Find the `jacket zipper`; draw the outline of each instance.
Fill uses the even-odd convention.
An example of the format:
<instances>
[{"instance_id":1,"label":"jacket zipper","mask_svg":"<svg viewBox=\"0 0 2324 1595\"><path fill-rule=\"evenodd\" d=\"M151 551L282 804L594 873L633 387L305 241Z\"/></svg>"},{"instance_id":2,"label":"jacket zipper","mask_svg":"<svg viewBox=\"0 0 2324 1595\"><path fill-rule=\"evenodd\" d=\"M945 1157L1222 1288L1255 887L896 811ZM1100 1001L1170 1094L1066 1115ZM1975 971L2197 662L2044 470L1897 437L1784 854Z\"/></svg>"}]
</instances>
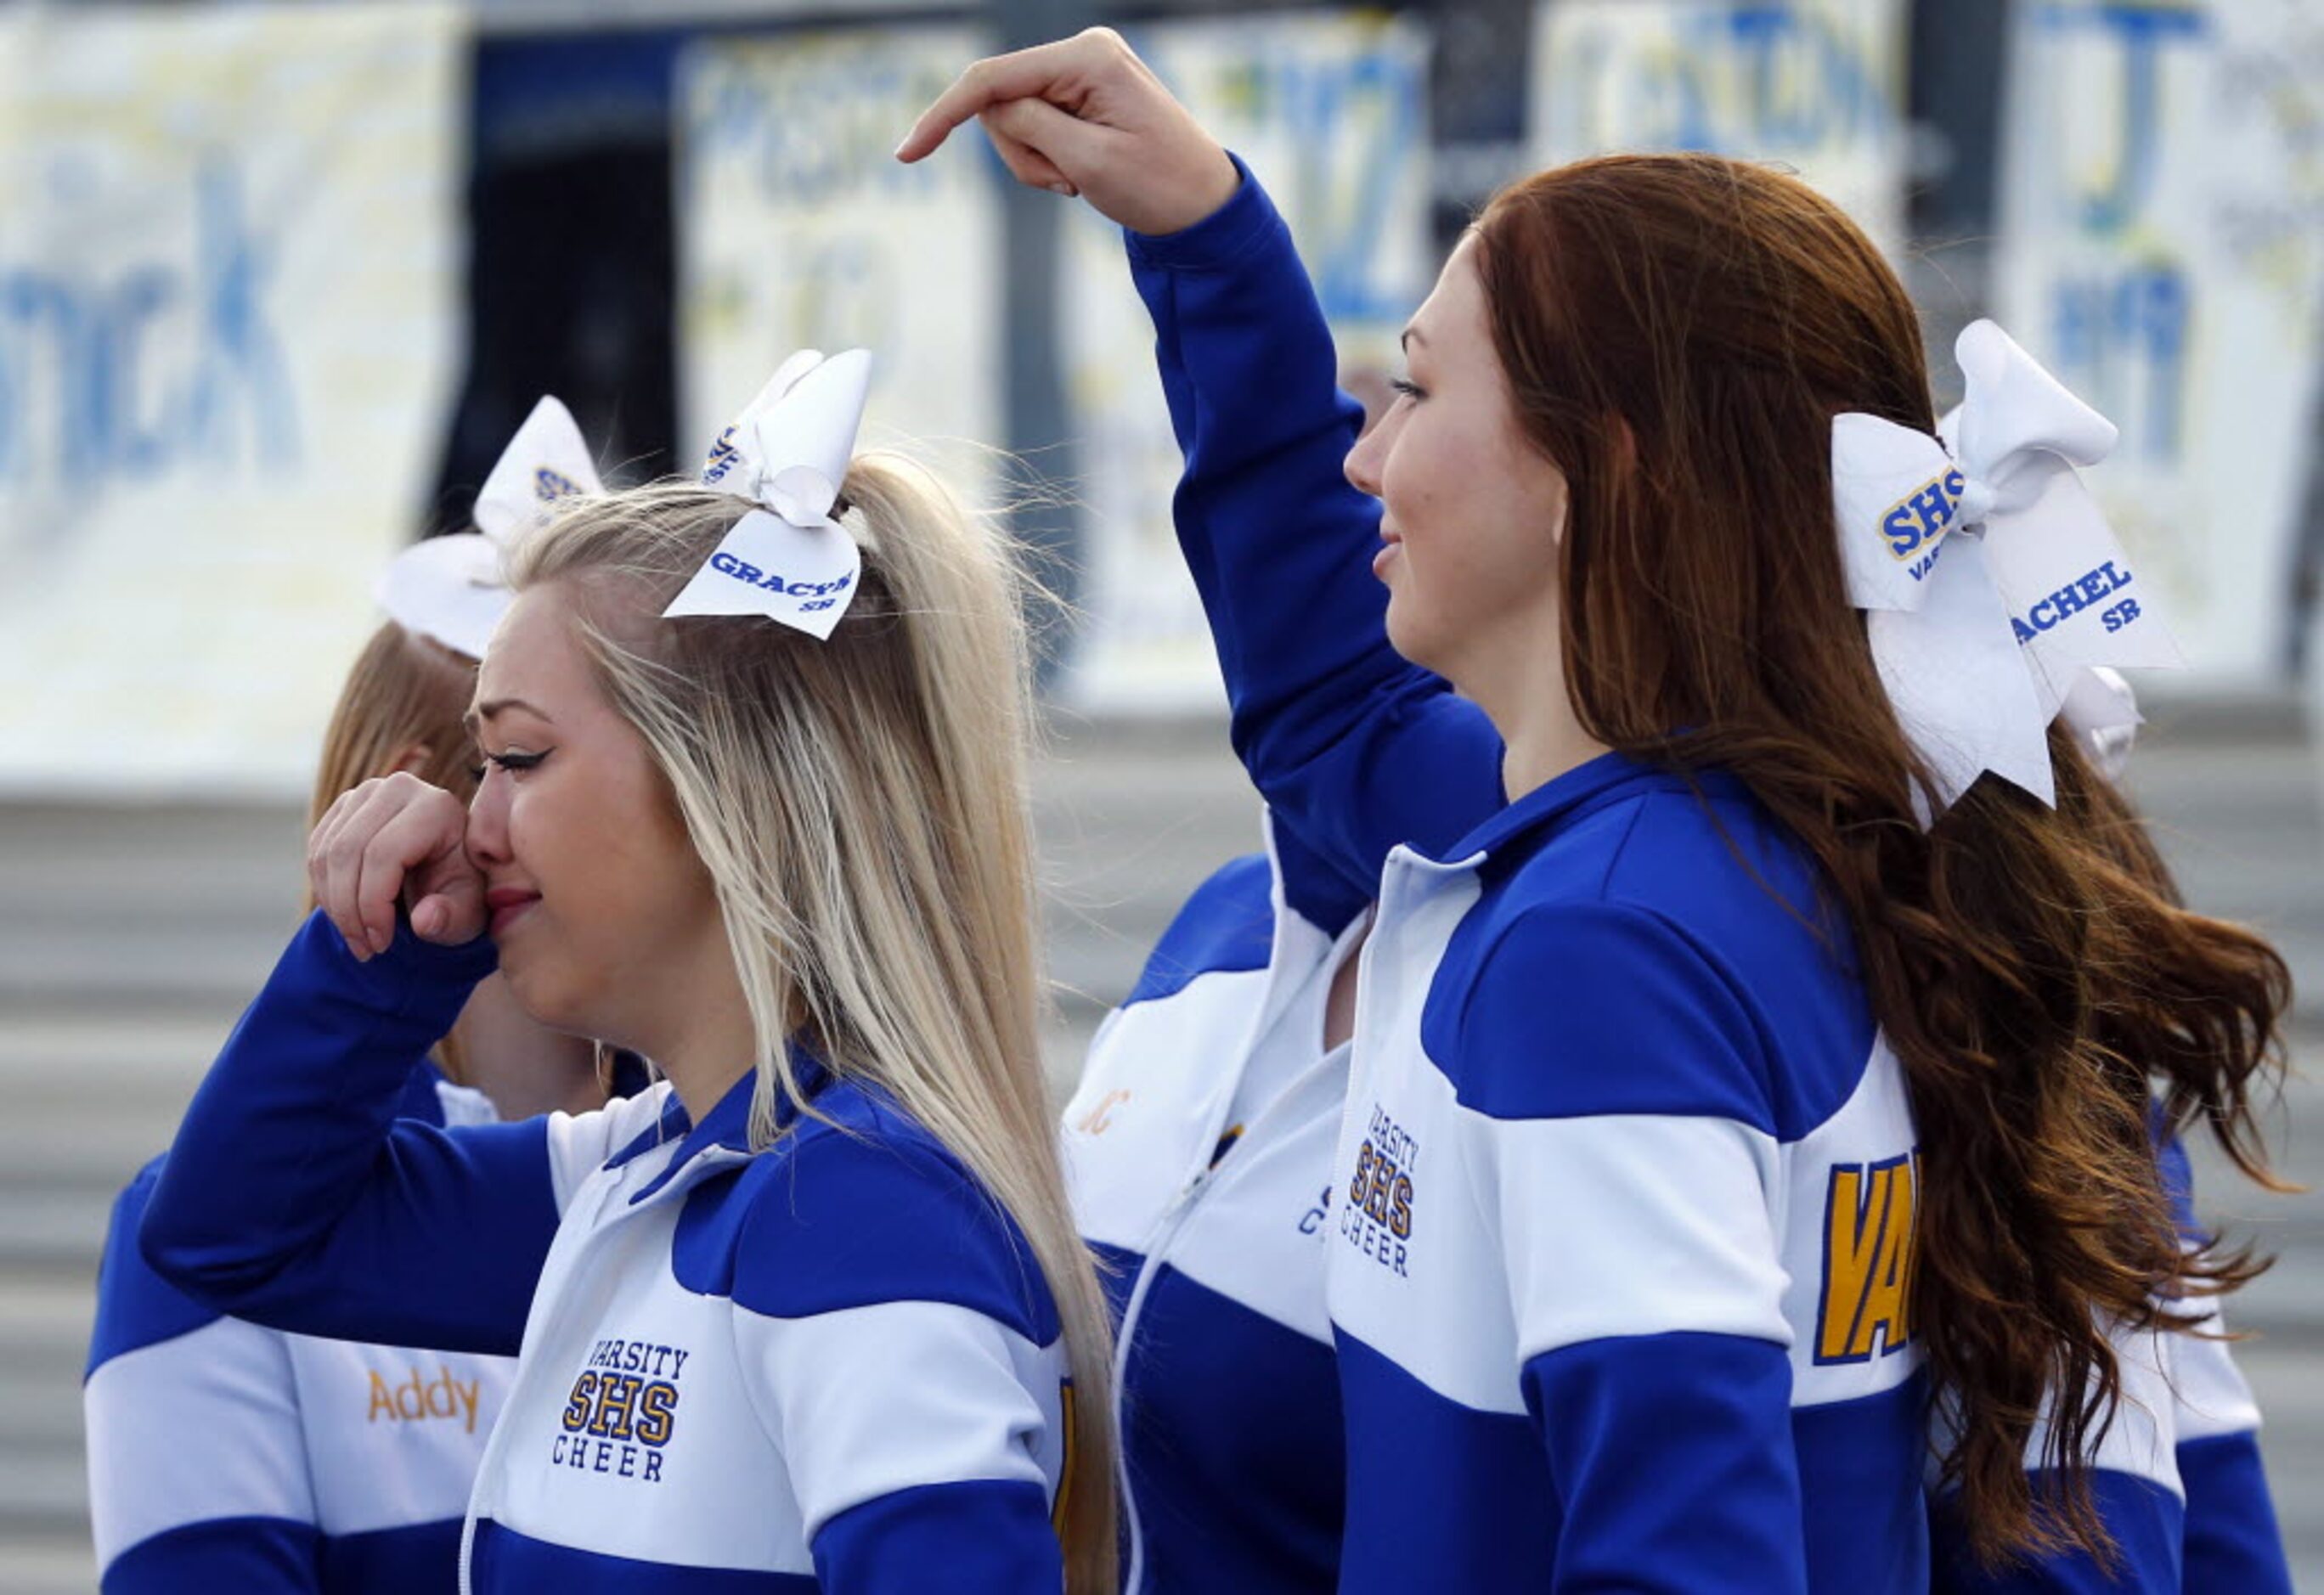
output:
<instances>
[{"instance_id":1,"label":"jacket zipper","mask_svg":"<svg viewBox=\"0 0 2324 1595\"><path fill-rule=\"evenodd\" d=\"M506 1452L509 1424L505 1421L522 1391L530 1369L521 1350L516 1376L503 1403L501 1420L496 1421L480 1461L463 1525L457 1572L458 1595L474 1595L472 1574L474 1544L481 1516L478 1502ZM573 1266L565 1271L567 1280L578 1276L586 1252L622 1222L680 1194L696 1184L696 1170L723 1166L733 1159L715 1157L715 1148L696 1154L689 1168L671 1174L669 1183L643 1204L632 1205L618 1189L601 1199L590 1221L591 1231L576 1252ZM604 1218L607 1209L619 1203L611 1221Z\"/></svg>"}]
</instances>

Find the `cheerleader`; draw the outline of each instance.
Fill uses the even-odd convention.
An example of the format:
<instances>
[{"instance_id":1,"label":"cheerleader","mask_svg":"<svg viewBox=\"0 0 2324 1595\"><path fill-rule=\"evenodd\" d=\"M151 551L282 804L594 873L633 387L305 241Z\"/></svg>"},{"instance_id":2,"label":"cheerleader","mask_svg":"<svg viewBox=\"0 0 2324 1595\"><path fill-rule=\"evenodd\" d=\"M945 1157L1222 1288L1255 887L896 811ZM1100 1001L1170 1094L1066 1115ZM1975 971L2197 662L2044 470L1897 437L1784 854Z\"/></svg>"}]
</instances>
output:
<instances>
[{"instance_id":1,"label":"cheerleader","mask_svg":"<svg viewBox=\"0 0 2324 1595\"><path fill-rule=\"evenodd\" d=\"M1932 1576L1921 1464L1930 1399L1947 1415L1938 1479L1977 1574L2061 1546L2174 1588L2184 1513L2155 1358L2174 1301L2239 1284L2238 1258L2181 1242L2145 1120L2152 1077L2172 1129L2200 1116L2263 1177L2249 1100L2273 1066L2285 972L2255 937L2179 909L2144 834L2052 717L2081 668L2170 658L2151 599L2071 479L2112 435L1989 327L1963 342L1971 390L1954 461L1938 442L1911 304L1859 231L1803 185L1740 163L1689 156L1608 159L1539 174L1489 206L1407 329L1410 380L1364 442L1330 396L1331 351L1286 235L1262 194L1108 33L976 66L905 141L909 160L978 114L1020 180L1084 195L1127 227L1188 466L1177 520L1227 665L1237 746L1268 798L1341 870L1387 865L1364 968L1325 1274L1349 1441L1342 1588L1921 1589ZM1458 690L1498 732L1507 807L1486 821L1430 789L1495 752Z\"/></svg>"},{"instance_id":2,"label":"cheerleader","mask_svg":"<svg viewBox=\"0 0 2324 1595\"><path fill-rule=\"evenodd\" d=\"M1038 1064L1021 626L1007 556L919 472L852 450L870 364L861 354L794 358L714 450L703 483L588 498L512 550L512 605L486 654L471 716L489 768L472 807L410 775L359 787L324 817L309 853L319 905L196 1096L141 1231L147 1258L185 1289L264 1323L519 1355L469 1505L463 1574L470 1589L906 1590L1034 1591L1111 1590L1115 1576L1107 1403L1105 1310L1067 1212ZM392 1120L393 1084L495 966L529 1015L649 1056L665 1079L629 1103L525 1125L434 1130Z\"/></svg>"},{"instance_id":3,"label":"cheerleader","mask_svg":"<svg viewBox=\"0 0 2324 1595\"><path fill-rule=\"evenodd\" d=\"M102 1588L110 1595L166 1590L377 1592L453 1590L461 1519L478 1460L513 1369L505 1358L307 1337L221 1315L174 1290L143 1264L134 1240L161 1168L158 1159L138 1174L115 1203L98 1279L95 1331L84 1389L92 1521ZM378 595L388 615L351 668L327 728L309 823L359 782L400 770L455 791L473 791L475 755L463 723L485 641L509 596L495 578L500 547L538 504L600 487L576 428L558 401L544 398L496 466L476 503L477 531L431 539L405 551L382 577ZM497 977L481 982L432 1055L417 1062L396 1101L399 1116L437 1128L597 1107L604 1101L592 1046L525 1019Z\"/></svg>"},{"instance_id":4,"label":"cheerleader","mask_svg":"<svg viewBox=\"0 0 2324 1595\"><path fill-rule=\"evenodd\" d=\"M1336 1583L1343 1516L1344 1453L1336 1369L1323 1290L1328 1165L1342 1105L1365 899L1277 823L1268 853L1230 862L1194 892L1155 948L1134 990L1102 1026L1062 1124L1064 1156L1080 1231L1110 1266L1104 1276L1118 1324L1113 1389L1124 1461L1124 1589L1140 1595L1331 1590Z\"/></svg>"}]
</instances>

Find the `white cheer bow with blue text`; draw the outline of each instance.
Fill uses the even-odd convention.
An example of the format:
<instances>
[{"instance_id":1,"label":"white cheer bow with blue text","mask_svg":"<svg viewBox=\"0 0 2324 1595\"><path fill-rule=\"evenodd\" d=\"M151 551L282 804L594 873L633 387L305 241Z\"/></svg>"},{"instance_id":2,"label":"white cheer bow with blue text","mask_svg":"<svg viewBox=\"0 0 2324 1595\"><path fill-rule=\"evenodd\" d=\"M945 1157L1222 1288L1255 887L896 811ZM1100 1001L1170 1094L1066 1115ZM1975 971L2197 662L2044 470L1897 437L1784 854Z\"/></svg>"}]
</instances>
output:
<instances>
[{"instance_id":1,"label":"white cheer bow with blue text","mask_svg":"<svg viewBox=\"0 0 2324 1595\"><path fill-rule=\"evenodd\" d=\"M548 515L559 502L576 495L603 493L604 487L576 423L560 400L544 395L514 435L479 491L472 516L476 531L428 538L402 551L381 576L374 590L380 605L396 622L472 659L479 659L511 598L502 570L503 551L517 534Z\"/></svg>"},{"instance_id":2,"label":"white cheer bow with blue text","mask_svg":"<svg viewBox=\"0 0 2324 1595\"><path fill-rule=\"evenodd\" d=\"M832 516L853 453L870 382L872 357L860 348L831 356L809 350L793 355L712 447L701 475L704 483L749 500L753 505L666 609L663 616L759 614L826 641L855 595L861 576L861 549Z\"/></svg>"},{"instance_id":3,"label":"white cheer bow with blue text","mask_svg":"<svg viewBox=\"0 0 2324 1595\"><path fill-rule=\"evenodd\" d=\"M1840 539L1851 603L1865 611L1875 661L1903 731L1925 766L1933 789L1914 798L1929 825L1987 770L2054 806L2056 793L2046 729L2089 670L2103 667L2168 667L2183 663L2156 602L2074 469L2098 462L2115 445L2116 427L2070 392L1992 322L1978 320L1962 331L1955 351L1967 384L1963 404L1939 427L1941 439L1865 413L1844 413L1834 419L1831 466Z\"/></svg>"}]
</instances>

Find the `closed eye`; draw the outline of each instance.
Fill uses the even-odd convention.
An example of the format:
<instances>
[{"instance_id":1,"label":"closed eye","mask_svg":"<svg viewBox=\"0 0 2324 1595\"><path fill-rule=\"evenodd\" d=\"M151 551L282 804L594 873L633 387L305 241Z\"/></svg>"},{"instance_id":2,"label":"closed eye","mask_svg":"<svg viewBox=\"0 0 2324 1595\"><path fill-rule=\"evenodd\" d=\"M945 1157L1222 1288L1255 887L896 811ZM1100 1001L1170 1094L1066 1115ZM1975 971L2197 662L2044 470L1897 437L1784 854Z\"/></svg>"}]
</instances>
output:
<instances>
[{"instance_id":1,"label":"closed eye","mask_svg":"<svg viewBox=\"0 0 2324 1595\"><path fill-rule=\"evenodd\" d=\"M512 751L484 754L485 766L493 766L512 774L530 770L538 766L548 757L547 753L530 753ZM485 773L484 766L478 766L472 772L480 782Z\"/></svg>"},{"instance_id":2,"label":"closed eye","mask_svg":"<svg viewBox=\"0 0 2324 1595\"><path fill-rule=\"evenodd\" d=\"M1406 378L1395 378L1390 380L1388 385L1398 396L1417 401L1425 397L1425 392L1416 384Z\"/></svg>"}]
</instances>

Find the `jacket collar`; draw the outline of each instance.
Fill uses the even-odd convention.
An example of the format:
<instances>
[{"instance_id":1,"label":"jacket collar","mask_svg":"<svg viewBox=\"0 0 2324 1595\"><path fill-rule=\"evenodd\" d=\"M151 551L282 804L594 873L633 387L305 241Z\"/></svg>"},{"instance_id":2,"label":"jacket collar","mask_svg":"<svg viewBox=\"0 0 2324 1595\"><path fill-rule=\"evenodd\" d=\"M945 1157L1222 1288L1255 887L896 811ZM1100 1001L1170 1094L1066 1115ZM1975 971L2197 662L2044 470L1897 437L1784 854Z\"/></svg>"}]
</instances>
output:
<instances>
[{"instance_id":1,"label":"jacket collar","mask_svg":"<svg viewBox=\"0 0 2324 1595\"><path fill-rule=\"evenodd\" d=\"M1692 777L1667 767L1650 765L1611 751L1578 765L1511 802L1430 862L1443 866L1476 866L1493 855L1512 852L1530 853L1561 830L1605 807L1653 791L1670 791L1715 798L1741 795L1747 790L1739 780L1721 770L1695 771Z\"/></svg>"},{"instance_id":2,"label":"jacket collar","mask_svg":"<svg viewBox=\"0 0 2324 1595\"><path fill-rule=\"evenodd\" d=\"M615 1154L606 1164L607 1169L622 1166L650 1148L666 1144L673 1135L684 1138L664 1169L631 1200L634 1205L663 1189L679 1172L715 1151L730 1155L720 1162L750 1157L750 1116L756 1086L756 1072L746 1072L726 1091L698 1124L693 1124L674 1090L667 1099L659 1122ZM796 1041L790 1047L791 1065L805 1101L819 1095L835 1079L826 1066ZM777 1103L777 1127L786 1127L798 1116L798 1102L786 1096Z\"/></svg>"}]
</instances>

